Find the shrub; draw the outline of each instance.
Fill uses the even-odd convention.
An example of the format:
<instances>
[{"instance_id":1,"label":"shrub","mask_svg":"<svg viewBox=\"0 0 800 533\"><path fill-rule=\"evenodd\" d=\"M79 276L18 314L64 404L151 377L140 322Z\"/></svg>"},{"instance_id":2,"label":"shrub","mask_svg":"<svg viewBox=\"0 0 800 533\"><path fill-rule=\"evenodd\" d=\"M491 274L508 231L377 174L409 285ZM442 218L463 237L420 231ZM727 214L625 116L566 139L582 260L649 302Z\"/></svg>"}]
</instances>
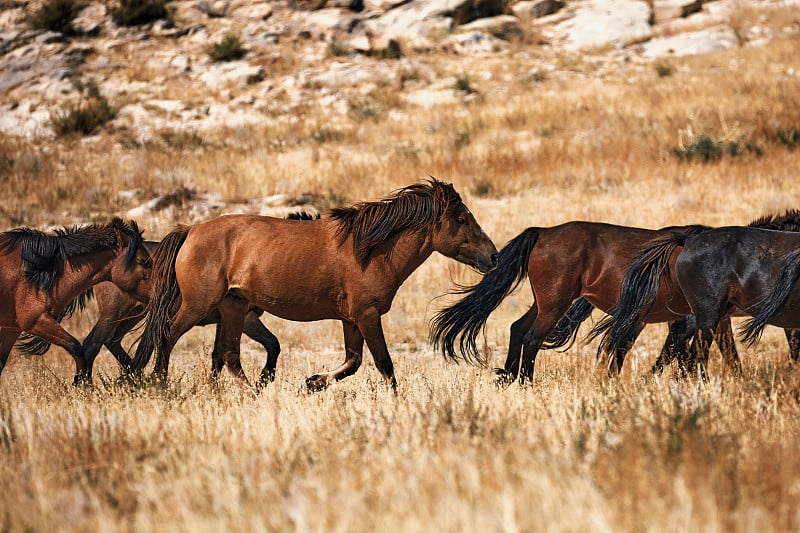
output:
<instances>
[{"instance_id":1,"label":"shrub","mask_svg":"<svg viewBox=\"0 0 800 533\"><path fill-rule=\"evenodd\" d=\"M344 43L334 38L328 45L327 50L328 54L333 57L339 57L348 56L351 52L348 46Z\"/></svg>"},{"instance_id":2,"label":"shrub","mask_svg":"<svg viewBox=\"0 0 800 533\"><path fill-rule=\"evenodd\" d=\"M674 67L670 62L666 61L658 61L655 65L656 72L659 77L666 77L671 76L674 72Z\"/></svg>"},{"instance_id":3,"label":"shrub","mask_svg":"<svg viewBox=\"0 0 800 533\"><path fill-rule=\"evenodd\" d=\"M464 74L457 77L455 84L455 90L464 92L467 94L472 94L477 92L472 86L468 75Z\"/></svg>"},{"instance_id":4,"label":"shrub","mask_svg":"<svg viewBox=\"0 0 800 533\"><path fill-rule=\"evenodd\" d=\"M112 19L117 25L124 26L133 26L145 24L160 19L168 19L168 13L166 8L167 0L119 0L119 4L111 10L111 15Z\"/></svg>"},{"instance_id":5,"label":"shrub","mask_svg":"<svg viewBox=\"0 0 800 533\"><path fill-rule=\"evenodd\" d=\"M777 132L777 136L779 141L786 146L791 150L800 145L800 129L796 128L791 128L783 130Z\"/></svg>"},{"instance_id":6,"label":"shrub","mask_svg":"<svg viewBox=\"0 0 800 533\"><path fill-rule=\"evenodd\" d=\"M82 0L47 0L25 18L29 27L33 29L59 32L65 35L74 35L76 31L72 24L75 18L87 4Z\"/></svg>"},{"instance_id":7,"label":"shrub","mask_svg":"<svg viewBox=\"0 0 800 533\"><path fill-rule=\"evenodd\" d=\"M733 157L748 153L752 153L758 156L763 155L763 149L760 147L749 142L729 141L731 142L718 142L714 138L707 134L702 134L681 148L673 148L672 151L678 158L687 161L697 159L704 162L720 159L723 155L727 154Z\"/></svg>"},{"instance_id":8,"label":"shrub","mask_svg":"<svg viewBox=\"0 0 800 533\"><path fill-rule=\"evenodd\" d=\"M211 59L218 62L235 60L240 59L246 55L247 50L243 48L239 37L235 34L227 34L219 41L210 45L207 51Z\"/></svg>"},{"instance_id":9,"label":"shrub","mask_svg":"<svg viewBox=\"0 0 800 533\"><path fill-rule=\"evenodd\" d=\"M78 103L64 106L61 111L57 112L51 116L51 125L57 136L64 136L75 133L86 135L93 133L98 128L115 118L117 111L99 91L98 86L91 80L85 84L76 81L76 86L83 96Z\"/></svg>"}]
</instances>

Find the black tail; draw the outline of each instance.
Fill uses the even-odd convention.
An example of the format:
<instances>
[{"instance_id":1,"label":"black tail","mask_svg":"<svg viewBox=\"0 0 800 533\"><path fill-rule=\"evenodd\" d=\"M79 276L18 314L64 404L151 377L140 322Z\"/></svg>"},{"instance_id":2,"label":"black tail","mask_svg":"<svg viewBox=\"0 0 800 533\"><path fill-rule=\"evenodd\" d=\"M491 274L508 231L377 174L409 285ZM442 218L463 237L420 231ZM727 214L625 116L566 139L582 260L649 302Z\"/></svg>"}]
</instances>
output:
<instances>
[{"instance_id":1,"label":"black tail","mask_svg":"<svg viewBox=\"0 0 800 533\"><path fill-rule=\"evenodd\" d=\"M499 253L496 268L485 275L478 284L462 288L454 293L467 295L453 305L438 312L431 322L430 340L436 349L441 347L444 357L455 360L460 357L467 361L483 365L486 361L479 353L476 343L476 338L483 329L490 314L497 308L504 298L518 286L527 274L529 257L539 235L539 228L528 228L508 243ZM457 340L461 355L456 354L455 347Z\"/></svg>"},{"instance_id":2,"label":"black tail","mask_svg":"<svg viewBox=\"0 0 800 533\"><path fill-rule=\"evenodd\" d=\"M140 372L147 365L154 350L159 345L168 337L170 324L171 314L177 311L181 300L181 295L175 272L175 263L178 254L187 237L190 226L179 226L164 238L152 254L153 264L152 276L153 280L152 294L145 311L145 327L139 341L135 355L129 370L133 372Z\"/></svg>"},{"instance_id":3,"label":"black tail","mask_svg":"<svg viewBox=\"0 0 800 533\"><path fill-rule=\"evenodd\" d=\"M39 337L23 333L19 337L15 345L18 351L25 355L42 355L49 350L51 343ZM70 302L67 305L57 316L57 322L60 323L65 319L70 317L77 311L82 312L85 308L87 303L93 296L93 290L91 288L80 294Z\"/></svg>"},{"instance_id":4,"label":"black tail","mask_svg":"<svg viewBox=\"0 0 800 533\"><path fill-rule=\"evenodd\" d=\"M671 228L665 233L650 240L629 265L622 282L620 298L612 314L605 317L595 325L588 335L590 340L602 335L599 351L604 350L608 353L615 353L626 350L629 346L634 333L654 303L660 287L661 276L668 270L670 257L676 248L684 245L687 237L704 231L708 228L701 226L689 226L678 228Z\"/></svg>"},{"instance_id":5,"label":"black tail","mask_svg":"<svg viewBox=\"0 0 800 533\"><path fill-rule=\"evenodd\" d=\"M583 298L579 298L570 306L565 315L561 318L542 344L541 349L555 349L564 347L566 351L576 340L580 324L586 320L591 314L594 309L593 305Z\"/></svg>"},{"instance_id":6,"label":"black tail","mask_svg":"<svg viewBox=\"0 0 800 533\"><path fill-rule=\"evenodd\" d=\"M741 340L751 346L756 343L762 334L764 328L773 317L785 304L800 276L800 251L794 251L784 256L780 275L778 281L769 296L764 299L764 304L759 312L753 317L745 321L740 336Z\"/></svg>"}]
</instances>

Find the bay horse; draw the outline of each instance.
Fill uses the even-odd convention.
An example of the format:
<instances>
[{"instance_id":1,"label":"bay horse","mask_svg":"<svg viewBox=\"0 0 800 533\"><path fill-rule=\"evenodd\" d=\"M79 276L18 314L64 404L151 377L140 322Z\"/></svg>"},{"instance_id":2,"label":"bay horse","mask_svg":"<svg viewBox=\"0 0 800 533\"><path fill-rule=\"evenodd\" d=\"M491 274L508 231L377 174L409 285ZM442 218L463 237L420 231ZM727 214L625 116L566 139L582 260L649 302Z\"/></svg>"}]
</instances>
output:
<instances>
[{"instance_id":1,"label":"bay horse","mask_svg":"<svg viewBox=\"0 0 800 533\"><path fill-rule=\"evenodd\" d=\"M140 291L141 281L149 276L151 265L150 256L144 247L140 230L134 221L125 222L115 217L109 224L58 229L53 236L30 228L19 228L0 233L0 299L5 303L0 310L0 373L4 367L11 350L22 331L64 348L73 357L76 368L74 383L79 384L87 375L82 344L60 326L57 317L93 285L109 280L134 298L143 299L144 295Z\"/></svg>"},{"instance_id":2,"label":"bay horse","mask_svg":"<svg viewBox=\"0 0 800 533\"><path fill-rule=\"evenodd\" d=\"M588 317L594 306L609 314L617 304L625 271L640 249L655 237L673 232L688 234L700 233L709 229L704 226L681 226L655 230L584 221L573 221L549 228L530 227L512 239L499 253L497 266L475 285L464 287L455 293L464 295L461 300L439 311L431 321L430 341L449 359L461 359L484 364L475 340L484 329L489 316L510 293L527 277L534 297L533 305L511 325L508 352L504 367L496 369L500 382L522 381L532 381L536 356L541 348L563 346L575 332L581 321ZM658 303L645 318L644 322L661 322L672 316L673 296L665 290L658 293ZM641 324L615 352L609 352L609 374L619 373L625 355L641 329ZM673 349L674 341L669 336L663 350Z\"/></svg>"},{"instance_id":3,"label":"bay horse","mask_svg":"<svg viewBox=\"0 0 800 533\"><path fill-rule=\"evenodd\" d=\"M132 360L122 345L122 338L145 317L145 304L149 300L151 288L148 280L142 280L139 291L145 298L145 303L123 291L111 282L100 283L82 294L62 311L58 318L59 323L64 318L85 307L87 300L94 298L97 305L98 320L82 343L86 368L85 380L91 383L94 361L104 345L124 370L129 368ZM252 306L245 317L243 333L262 345L267 353L267 360L259 385L263 386L274 379L276 363L280 350L280 344L277 338L258 318L264 312ZM42 355L49 349L50 343L38 338L23 333L16 345L19 350L30 355ZM215 345L212 355L212 375L218 375L224 366L222 358ZM320 216L304 212L289 213L286 218L296 220L312 220ZM219 314L215 311L196 324L200 326L214 324L219 324ZM155 241L144 241L143 245L149 253L153 253L159 243Z\"/></svg>"},{"instance_id":4,"label":"bay horse","mask_svg":"<svg viewBox=\"0 0 800 533\"><path fill-rule=\"evenodd\" d=\"M343 364L329 372L314 374L305 381L308 390L319 390L354 373L360 366L365 341L385 382L396 390L396 379L381 324L381 316L388 312L398 288L434 251L485 272L495 267L497 250L452 185L434 179L405 187L381 200L333 209L327 217L311 221L297 221L250 215L228 215L192 226L180 226L164 238L154 254L154 291L146 310L146 324L132 366L134 371L142 371L154 349L157 353L154 374L166 380L171 351L180 336L215 308L220 314L219 348L230 369L238 368L240 377L245 378L239 360L239 343L244 317L250 304L281 318L296 321L334 319L342 321L346 356Z\"/></svg>"},{"instance_id":5,"label":"bay horse","mask_svg":"<svg viewBox=\"0 0 800 533\"><path fill-rule=\"evenodd\" d=\"M619 306L608 320L597 325L596 330L604 335L603 343L611 349L621 344L653 305L653 295L662 291L661 283L664 279L677 299L684 299L681 304L673 308L674 318L691 314L694 323L689 351L679 351L680 368L685 372L697 371L705 379L710 343L715 340L722 351L729 341L714 335L721 321L729 320L730 316L757 316L745 329L745 339L754 343L766 322L784 327L792 360L797 361L800 343L800 315L793 306L800 305L800 295L791 292L795 281L792 262L800 248L800 211L786 211L783 216L760 219L747 227L726 227L714 229L699 235L674 233L656 238L643 249L626 274ZM788 304L786 309L778 311L783 302ZM659 360L656 364L662 366L666 361Z\"/></svg>"}]
</instances>

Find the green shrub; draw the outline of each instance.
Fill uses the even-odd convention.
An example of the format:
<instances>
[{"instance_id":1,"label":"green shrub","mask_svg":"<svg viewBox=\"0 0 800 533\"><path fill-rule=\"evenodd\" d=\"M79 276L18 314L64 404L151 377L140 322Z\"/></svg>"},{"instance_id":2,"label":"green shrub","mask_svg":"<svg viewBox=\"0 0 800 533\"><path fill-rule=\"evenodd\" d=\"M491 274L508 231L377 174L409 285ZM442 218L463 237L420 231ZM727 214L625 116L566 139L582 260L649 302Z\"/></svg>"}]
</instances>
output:
<instances>
[{"instance_id":1,"label":"green shrub","mask_svg":"<svg viewBox=\"0 0 800 533\"><path fill-rule=\"evenodd\" d=\"M61 111L55 112L51 117L51 126L58 137L77 133L83 135L88 135L116 117L117 111L99 91L98 87L92 80L84 84L76 81L76 86L82 94L81 100L76 104L69 104L63 107Z\"/></svg>"},{"instance_id":2,"label":"green shrub","mask_svg":"<svg viewBox=\"0 0 800 533\"><path fill-rule=\"evenodd\" d=\"M166 8L167 0L119 0L119 4L110 10L112 19L117 25L124 26L133 26L145 24L160 19L168 19L168 13Z\"/></svg>"},{"instance_id":3,"label":"green shrub","mask_svg":"<svg viewBox=\"0 0 800 533\"><path fill-rule=\"evenodd\" d=\"M763 155L763 149L760 147L749 142L732 141L728 142L723 141L719 142L709 135L704 133L700 135L690 142L681 148L673 148L672 151L678 158L687 161L691 161L696 159L705 162L719 159L725 154L735 157L747 153L751 153L757 156Z\"/></svg>"},{"instance_id":4,"label":"green shrub","mask_svg":"<svg viewBox=\"0 0 800 533\"><path fill-rule=\"evenodd\" d=\"M235 34L227 34L219 41L210 45L207 51L212 60L219 62L226 61L236 60L240 59L246 55L247 50L243 48L239 37Z\"/></svg>"},{"instance_id":5,"label":"green shrub","mask_svg":"<svg viewBox=\"0 0 800 533\"><path fill-rule=\"evenodd\" d=\"M667 61L660 61L655 64L656 73L660 77L667 77L673 75L675 69L671 63Z\"/></svg>"},{"instance_id":6,"label":"green shrub","mask_svg":"<svg viewBox=\"0 0 800 533\"><path fill-rule=\"evenodd\" d=\"M786 146L791 150L797 147L800 143L800 129L796 128L792 128L783 130L777 132L777 136L779 141Z\"/></svg>"},{"instance_id":7,"label":"green shrub","mask_svg":"<svg viewBox=\"0 0 800 533\"><path fill-rule=\"evenodd\" d=\"M455 84L455 90L463 92L467 94L472 94L478 92L472 87L469 75L464 74L457 77Z\"/></svg>"},{"instance_id":8,"label":"green shrub","mask_svg":"<svg viewBox=\"0 0 800 533\"><path fill-rule=\"evenodd\" d=\"M34 11L26 17L26 22L30 28L40 30L52 31L61 33L65 35L74 35L76 31L72 24L75 18L86 5L85 0L46 0Z\"/></svg>"},{"instance_id":9,"label":"green shrub","mask_svg":"<svg viewBox=\"0 0 800 533\"><path fill-rule=\"evenodd\" d=\"M334 38L328 45L327 50L328 54L333 57L341 57L348 56L351 52L350 48L344 43Z\"/></svg>"}]
</instances>

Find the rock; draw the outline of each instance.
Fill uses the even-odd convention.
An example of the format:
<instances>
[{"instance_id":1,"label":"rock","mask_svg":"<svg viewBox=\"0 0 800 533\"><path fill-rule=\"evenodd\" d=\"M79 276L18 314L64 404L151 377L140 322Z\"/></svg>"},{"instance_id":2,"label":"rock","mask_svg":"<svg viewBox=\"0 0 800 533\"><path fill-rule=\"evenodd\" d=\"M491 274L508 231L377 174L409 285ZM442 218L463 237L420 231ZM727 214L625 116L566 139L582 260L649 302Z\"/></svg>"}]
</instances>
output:
<instances>
[{"instance_id":1,"label":"rock","mask_svg":"<svg viewBox=\"0 0 800 533\"><path fill-rule=\"evenodd\" d=\"M79 34L88 35L97 35L100 31L101 26L106 22L108 13L105 5L98 3L93 3L84 8L74 19L72 25Z\"/></svg>"},{"instance_id":2,"label":"rock","mask_svg":"<svg viewBox=\"0 0 800 533\"><path fill-rule=\"evenodd\" d=\"M474 21L459 27L459 31L480 32L487 32L496 35L511 31L520 31L519 26L519 19L511 15L501 15L497 16L478 19Z\"/></svg>"},{"instance_id":3,"label":"rock","mask_svg":"<svg viewBox=\"0 0 800 533\"><path fill-rule=\"evenodd\" d=\"M739 39L736 33L732 28L725 26L717 26L717 27L679 34L670 37L656 38L642 45L642 56L648 58L654 58L668 56L681 56L712 53L739 47Z\"/></svg>"},{"instance_id":4,"label":"rock","mask_svg":"<svg viewBox=\"0 0 800 533\"><path fill-rule=\"evenodd\" d=\"M638 42L648 39L654 34L649 22L651 14L648 4L641 0L596 0L576 9L574 17L561 25L566 31L566 39L565 48L572 51L600 47L614 44L623 46L633 42Z\"/></svg>"},{"instance_id":5,"label":"rock","mask_svg":"<svg viewBox=\"0 0 800 533\"><path fill-rule=\"evenodd\" d=\"M465 24L480 18L504 14L509 0L417 0L399 6L386 12L377 18L362 21L374 35L381 35L387 38L406 38L418 36L426 36L432 33L447 31L460 24Z\"/></svg>"},{"instance_id":6,"label":"rock","mask_svg":"<svg viewBox=\"0 0 800 533\"><path fill-rule=\"evenodd\" d=\"M555 13L564 7L564 2L560 0L523 0L511 6L512 13L517 17L539 18L550 15Z\"/></svg>"},{"instance_id":7,"label":"rock","mask_svg":"<svg viewBox=\"0 0 800 533\"><path fill-rule=\"evenodd\" d=\"M46 31L38 34L35 38L35 42L39 44L45 44L56 43L64 41L64 37L62 33L50 31Z\"/></svg>"},{"instance_id":8,"label":"rock","mask_svg":"<svg viewBox=\"0 0 800 533\"><path fill-rule=\"evenodd\" d=\"M199 77L209 88L216 89L231 81L235 81L241 87L260 82L265 78L265 71L263 66L253 66L245 61L232 61L221 64L215 64Z\"/></svg>"},{"instance_id":9,"label":"rock","mask_svg":"<svg viewBox=\"0 0 800 533\"><path fill-rule=\"evenodd\" d=\"M703 0L653 0L653 18L655 23L660 23L664 21L676 18L685 17L689 15L701 11L703 4Z\"/></svg>"},{"instance_id":10,"label":"rock","mask_svg":"<svg viewBox=\"0 0 800 533\"><path fill-rule=\"evenodd\" d=\"M191 59L189 55L182 53L172 58L169 63L171 66L181 72L187 72L191 71Z\"/></svg>"}]
</instances>

